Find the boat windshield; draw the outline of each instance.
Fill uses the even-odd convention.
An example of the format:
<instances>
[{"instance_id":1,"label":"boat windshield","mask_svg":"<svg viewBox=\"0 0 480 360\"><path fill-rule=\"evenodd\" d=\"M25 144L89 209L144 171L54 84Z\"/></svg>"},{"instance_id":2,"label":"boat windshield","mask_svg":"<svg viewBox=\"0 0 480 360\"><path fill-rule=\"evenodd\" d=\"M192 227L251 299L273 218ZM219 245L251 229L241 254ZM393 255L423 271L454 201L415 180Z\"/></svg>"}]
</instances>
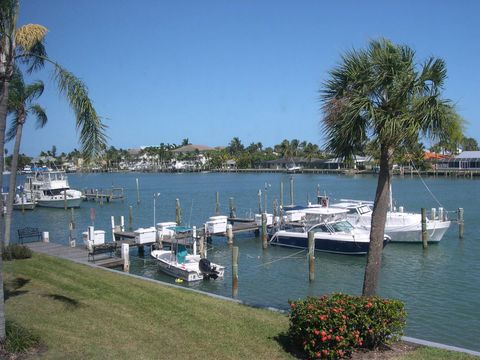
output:
<instances>
[{"instance_id":1,"label":"boat windshield","mask_svg":"<svg viewBox=\"0 0 480 360\"><path fill-rule=\"evenodd\" d=\"M371 211L370 207L367 205L362 205L357 208L358 213L361 215L368 213L372 212Z\"/></svg>"},{"instance_id":2,"label":"boat windshield","mask_svg":"<svg viewBox=\"0 0 480 360\"><path fill-rule=\"evenodd\" d=\"M347 221L341 221L337 222L330 224L332 228L333 228L335 232L350 232L353 230L353 226Z\"/></svg>"}]
</instances>

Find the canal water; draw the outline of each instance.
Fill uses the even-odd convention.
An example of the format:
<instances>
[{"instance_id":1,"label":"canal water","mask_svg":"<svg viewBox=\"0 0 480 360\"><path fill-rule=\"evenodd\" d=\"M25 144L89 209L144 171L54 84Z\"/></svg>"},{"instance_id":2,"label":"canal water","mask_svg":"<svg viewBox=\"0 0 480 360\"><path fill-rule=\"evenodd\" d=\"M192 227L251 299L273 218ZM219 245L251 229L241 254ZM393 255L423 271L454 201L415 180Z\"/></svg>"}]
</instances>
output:
<instances>
[{"instance_id":1,"label":"canal water","mask_svg":"<svg viewBox=\"0 0 480 360\"><path fill-rule=\"evenodd\" d=\"M450 212L460 207L465 208L465 237L459 241L457 224L453 223L439 244L431 244L425 252L420 244L389 244L384 250L379 295L404 300L408 314L406 335L423 339L480 351L480 223L480 188L478 180L459 178L425 178L425 185L419 177L394 177L393 186L394 200L397 206L404 206L405 210L419 212L421 207L429 208L442 206ZM124 215L127 229L129 206L133 207L133 228L153 226L154 222L175 221L175 198L181 201L183 225L202 225L215 211L215 192L220 192L221 212L227 216L229 197L234 197L238 217L247 217L258 210L258 190L267 190L267 201L270 212L274 198L279 199L281 181L283 181L285 203L290 203L289 174L187 173L167 174L128 173L105 174L70 174L70 186L75 189L124 187L126 200L109 203L84 202L81 208L75 210L77 244L81 245L81 233L92 223L96 229L106 230L106 239L111 240L110 217ZM260 239L251 234L238 234L234 241L239 248L239 269L238 298L250 304L288 309L288 300L336 292L361 294L366 257L315 253L316 280L310 284L308 280L308 263L305 251L271 247L264 251ZM372 200L374 196L377 180L375 176L360 176L296 174L294 178L294 202L300 204L315 200L317 186L334 201L343 198ZM43 231L50 231L50 242L67 244L71 212L58 209L37 208L32 212L15 212L14 229L32 225ZM208 249L208 259L226 266L225 278L184 286L231 297L231 249L224 238L214 237ZM155 263L146 252L144 257L139 257L136 250L131 249L131 273L173 283L174 279L159 272ZM136 178L139 182L140 204L137 204ZM154 219L154 195L156 207ZM455 218L453 211L449 216Z\"/></svg>"}]
</instances>

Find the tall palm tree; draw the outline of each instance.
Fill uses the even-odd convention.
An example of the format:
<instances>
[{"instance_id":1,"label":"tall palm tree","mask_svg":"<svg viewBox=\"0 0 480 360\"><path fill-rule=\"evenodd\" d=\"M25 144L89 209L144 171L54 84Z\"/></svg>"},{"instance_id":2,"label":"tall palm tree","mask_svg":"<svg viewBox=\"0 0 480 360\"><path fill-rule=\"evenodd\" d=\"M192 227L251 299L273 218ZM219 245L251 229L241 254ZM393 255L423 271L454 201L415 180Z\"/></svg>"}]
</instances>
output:
<instances>
[{"instance_id":1,"label":"tall palm tree","mask_svg":"<svg viewBox=\"0 0 480 360\"><path fill-rule=\"evenodd\" d=\"M445 62L441 59L429 58L419 66L415 63L415 52L408 46L396 45L385 39L371 41L367 49L350 51L343 55L341 63L329 73L329 77L321 91L321 105L324 113L323 126L329 150L338 156L348 159L361 149L370 136L380 153L380 169L372 217L369 250L363 285L363 295L369 296L374 294L379 281L385 224L389 200L389 188L394 155L399 149L423 136L435 139L447 137L452 128L460 127L451 103L440 96L446 76Z\"/></svg>"},{"instance_id":2,"label":"tall palm tree","mask_svg":"<svg viewBox=\"0 0 480 360\"><path fill-rule=\"evenodd\" d=\"M10 232L13 204L15 195L16 179L16 172L17 172L23 126L27 118L30 114L36 117L37 121L37 127L41 128L47 123L47 117L43 108L39 105L33 102L43 93L44 87L43 82L38 81L29 85L25 85L22 75L19 71L16 71L11 81L10 86L8 106L8 112L11 116L12 120L11 125L6 137L7 142L15 138L15 141L12 155L11 172L9 182L9 191L7 199L5 219L5 245L8 245L10 241Z\"/></svg>"},{"instance_id":3,"label":"tall palm tree","mask_svg":"<svg viewBox=\"0 0 480 360\"><path fill-rule=\"evenodd\" d=\"M42 25L34 24L28 24L17 28L17 19L19 11L19 0L0 0L0 170L3 171L3 151L5 143L5 135L9 86L16 68L20 65L26 66L26 70L30 73L41 68L48 62L53 68L53 78L61 93L65 95L76 117L76 124L80 132L80 140L84 157L88 159L97 156L105 148L106 138L105 132L106 128L97 114L88 95L88 91L84 83L68 71L47 56L43 42L47 31ZM3 180L0 176L0 188L3 184Z\"/></svg>"}]
</instances>

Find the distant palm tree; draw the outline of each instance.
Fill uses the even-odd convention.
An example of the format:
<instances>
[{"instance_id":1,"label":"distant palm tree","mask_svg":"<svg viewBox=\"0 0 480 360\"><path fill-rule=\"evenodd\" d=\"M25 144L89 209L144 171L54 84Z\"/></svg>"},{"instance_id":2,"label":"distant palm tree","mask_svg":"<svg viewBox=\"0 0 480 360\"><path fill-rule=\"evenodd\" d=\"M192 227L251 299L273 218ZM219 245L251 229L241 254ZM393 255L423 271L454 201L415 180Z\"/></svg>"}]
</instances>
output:
<instances>
[{"instance_id":1,"label":"distant palm tree","mask_svg":"<svg viewBox=\"0 0 480 360\"><path fill-rule=\"evenodd\" d=\"M25 85L23 78L20 72L16 71L10 84L8 111L12 118L11 126L7 134L6 139L8 141L15 139L12 157L11 168L11 172L9 182L9 190L6 207L5 222L5 245L8 245L10 241L10 232L13 204L15 195L16 179L16 175L20 150L20 146L23 127L27 118L30 114L36 117L37 121L37 127L42 127L47 123L47 118L44 109L39 105L32 102L43 94L44 86L41 80L29 85Z\"/></svg>"},{"instance_id":2,"label":"distant palm tree","mask_svg":"<svg viewBox=\"0 0 480 360\"><path fill-rule=\"evenodd\" d=\"M351 51L343 55L341 64L330 72L330 77L321 91L321 102L324 113L323 125L329 150L338 156L349 159L363 148L370 134L380 154L380 169L372 217L369 250L363 286L363 295L369 296L375 293L379 278L386 217L389 203L389 188L394 154L404 146L418 140L419 136L427 136L431 138L446 138L452 129L460 126L451 103L440 96L446 75L446 68L443 59L428 58L420 67L416 66L415 53L410 47L396 45L385 39L370 41L367 50Z\"/></svg>"}]
</instances>

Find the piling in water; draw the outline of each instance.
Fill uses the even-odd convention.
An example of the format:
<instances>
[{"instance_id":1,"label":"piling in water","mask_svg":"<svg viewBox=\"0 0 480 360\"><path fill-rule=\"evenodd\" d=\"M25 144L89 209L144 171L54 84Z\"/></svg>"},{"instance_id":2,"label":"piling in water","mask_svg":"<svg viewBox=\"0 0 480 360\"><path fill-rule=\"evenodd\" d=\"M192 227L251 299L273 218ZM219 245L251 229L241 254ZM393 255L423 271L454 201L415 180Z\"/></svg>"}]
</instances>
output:
<instances>
[{"instance_id":1,"label":"piling in water","mask_svg":"<svg viewBox=\"0 0 480 360\"><path fill-rule=\"evenodd\" d=\"M216 200L215 215L220 215L220 207L219 196L219 192L216 192Z\"/></svg>"},{"instance_id":2,"label":"piling in water","mask_svg":"<svg viewBox=\"0 0 480 360\"><path fill-rule=\"evenodd\" d=\"M294 205L294 180L292 175L290 178L290 201L291 205Z\"/></svg>"},{"instance_id":3,"label":"piling in water","mask_svg":"<svg viewBox=\"0 0 480 360\"><path fill-rule=\"evenodd\" d=\"M231 224L227 224L227 228L226 232L227 236L227 244L232 245L233 243L234 234L233 233L233 226Z\"/></svg>"},{"instance_id":4,"label":"piling in water","mask_svg":"<svg viewBox=\"0 0 480 360\"><path fill-rule=\"evenodd\" d=\"M129 230L132 231L133 229L133 207L131 206L129 206Z\"/></svg>"},{"instance_id":5,"label":"piling in water","mask_svg":"<svg viewBox=\"0 0 480 360\"><path fill-rule=\"evenodd\" d=\"M457 217L459 232L459 239L463 239L464 235L464 210L463 208L459 208L457 212Z\"/></svg>"},{"instance_id":6,"label":"piling in water","mask_svg":"<svg viewBox=\"0 0 480 360\"><path fill-rule=\"evenodd\" d=\"M129 244L123 243L121 249L121 256L123 260L123 271L125 272L129 272L130 261L129 260Z\"/></svg>"},{"instance_id":7,"label":"piling in water","mask_svg":"<svg viewBox=\"0 0 480 360\"><path fill-rule=\"evenodd\" d=\"M229 214L231 219L236 218L236 211L234 199L235 198L231 197L229 199Z\"/></svg>"},{"instance_id":8,"label":"piling in water","mask_svg":"<svg viewBox=\"0 0 480 360\"><path fill-rule=\"evenodd\" d=\"M261 233L262 237L262 245L263 249L266 249L268 245L267 223L267 215L266 213L262 213L262 218L261 216L262 224L262 229Z\"/></svg>"},{"instance_id":9,"label":"piling in water","mask_svg":"<svg viewBox=\"0 0 480 360\"><path fill-rule=\"evenodd\" d=\"M422 243L423 249L426 249L428 246L428 238L427 225L426 218L427 220L426 212L426 208L421 208L421 229Z\"/></svg>"},{"instance_id":10,"label":"piling in water","mask_svg":"<svg viewBox=\"0 0 480 360\"><path fill-rule=\"evenodd\" d=\"M136 178L136 182L137 198L137 204L140 204L140 198L139 183L138 178Z\"/></svg>"},{"instance_id":11,"label":"piling in water","mask_svg":"<svg viewBox=\"0 0 480 360\"><path fill-rule=\"evenodd\" d=\"M315 277L315 266L314 262L315 258L314 256L315 244L314 232L309 230L308 235L308 245L309 253L308 251L309 259L309 280L310 282L314 281Z\"/></svg>"},{"instance_id":12,"label":"piling in water","mask_svg":"<svg viewBox=\"0 0 480 360\"><path fill-rule=\"evenodd\" d=\"M232 249L232 296L233 298L237 298L238 294L238 257L239 249L237 246L233 246Z\"/></svg>"},{"instance_id":13,"label":"piling in water","mask_svg":"<svg viewBox=\"0 0 480 360\"><path fill-rule=\"evenodd\" d=\"M180 226L181 224L181 211L180 202L178 198L176 200L176 222L177 226Z\"/></svg>"}]
</instances>

